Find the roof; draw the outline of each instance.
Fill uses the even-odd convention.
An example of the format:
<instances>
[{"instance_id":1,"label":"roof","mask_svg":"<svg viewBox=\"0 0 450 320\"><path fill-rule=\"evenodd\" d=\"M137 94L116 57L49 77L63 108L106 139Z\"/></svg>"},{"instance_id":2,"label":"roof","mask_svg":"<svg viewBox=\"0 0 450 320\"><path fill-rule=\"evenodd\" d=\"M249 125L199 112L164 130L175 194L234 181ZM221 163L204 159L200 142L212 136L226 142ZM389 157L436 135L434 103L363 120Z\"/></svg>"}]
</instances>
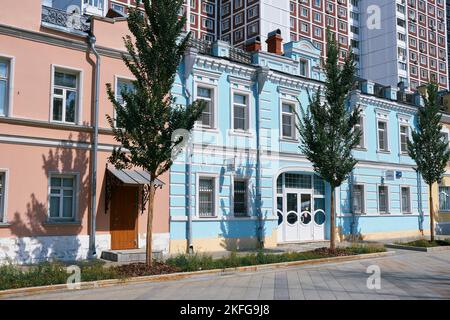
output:
<instances>
[{"instance_id":1,"label":"roof","mask_svg":"<svg viewBox=\"0 0 450 320\"><path fill-rule=\"evenodd\" d=\"M132 170L125 169L107 168L108 171L112 174L124 184L129 185L140 185L151 184L150 177L148 172L141 170L136 170L132 169ZM156 187L161 187L165 184L160 180L156 178L154 182Z\"/></svg>"}]
</instances>

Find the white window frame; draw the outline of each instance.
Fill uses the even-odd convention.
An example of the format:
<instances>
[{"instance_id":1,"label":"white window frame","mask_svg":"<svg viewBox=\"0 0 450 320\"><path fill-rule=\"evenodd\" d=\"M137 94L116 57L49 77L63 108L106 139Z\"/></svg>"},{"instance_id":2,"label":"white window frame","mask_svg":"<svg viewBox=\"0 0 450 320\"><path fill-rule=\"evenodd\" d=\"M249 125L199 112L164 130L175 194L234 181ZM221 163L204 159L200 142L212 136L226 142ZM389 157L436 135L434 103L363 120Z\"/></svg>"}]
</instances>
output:
<instances>
[{"instance_id":1,"label":"white window frame","mask_svg":"<svg viewBox=\"0 0 450 320\"><path fill-rule=\"evenodd\" d=\"M219 174L213 173L205 173L200 172L196 173L196 197L195 201L196 205L196 218L203 220L214 219L220 218L219 217L219 201L220 197L219 192ZM206 217L204 216L200 216L200 212L199 193L200 193L199 186L199 182L201 178L212 179L213 179L214 190L213 201L214 215Z\"/></svg>"},{"instance_id":2,"label":"white window frame","mask_svg":"<svg viewBox=\"0 0 450 320\"><path fill-rule=\"evenodd\" d=\"M231 189L232 190L231 197L231 201L230 205L233 216L239 219L243 218L247 218L252 216L251 197L250 198L252 187L252 182L250 178L248 177L238 175L234 175L232 178L232 182ZM246 215L240 216L236 216L234 209L234 189L235 181L244 181L246 184L246 199L247 211Z\"/></svg>"},{"instance_id":3,"label":"white window frame","mask_svg":"<svg viewBox=\"0 0 450 320\"><path fill-rule=\"evenodd\" d=\"M7 55L0 52L0 60L5 60L9 62L9 66L7 78L7 88L6 95L7 95L5 108L7 109L5 111L4 109L4 114L0 114L0 117L11 117L13 114L13 108L14 86L14 77L15 61L15 57L13 56Z\"/></svg>"},{"instance_id":4,"label":"white window frame","mask_svg":"<svg viewBox=\"0 0 450 320\"><path fill-rule=\"evenodd\" d=\"M377 135L376 133L377 139L377 151L383 153L388 153L390 152L389 143L389 132L388 128L389 124L387 120L379 119L377 117L376 122L376 129ZM386 123L385 124L385 131L384 129L385 137L386 149L382 149L380 145L380 139L379 141L380 136L379 131L380 130L378 126L380 122Z\"/></svg>"},{"instance_id":5,"label":"white window frame","mask_svg":"<svg viewBox=\"0 0 450 320\"><path fill-rule=\"evenodd\" d=\"M389 185L385 184L378 184L376 185L377 205L377 210L379 215L389 215L390 213L390 200ZM386 189L387 202L386 207L386 212L381 212L380 209L380 202L379 191L379 187L385 187Z\"/></svg>"},{"instance_id":6,"label":"white window frame","mask_svg":"<svg viewBox=\"0 0 450 320\"><path fill-rule=\"evenodd\" d=\"M80 175L78 172L49 172L48 176L47 209L47 220L51 222L78 222L79 195ZM73 205L72 209L73 215L72 217L51 217L50 214L51 190L52 189L51 180L53 177L64 178L71 178L74 180L73 193Z\"/></svg>"},{"instance_id":7,"label":"white window frame","mask_svg":"<svg viewBox=\"0 0 450 320\"><path fill-rule=\"evenodd\" d=\"M9 170L7 169L0 168L0 175L3 175L3 180L4 178L2 190L0 191L2 194L1 193L0 204L0 224L4 224L8 222L7 213L8 196L9 176Z\"/></svg>"},{"instance_id":8,"label":"white window frame","mask_svg":"<svg viewBox=\"0 0 450 320\"><path fill-rule=\"evenodd\" d=\"M218 78L209 79L212 81L206 81L202 79L209 77L202 74L196 74L197 77L201 76L202 80L196 79L194 82L194 99L197 100L202 98L198 96L198 87L202 87L207 88L212 90L213 102L213 113L212 126L204 126L200 120L196 121L195 128L205 131L212 131L216 132L218 128L217 113L218 115L218 88L217 81L218 83Z\"/></svg>"},{"instance_id":9,"label":"white window frame","mask_svg":"<svg viewBox=\"0 0 450 320\"><path fill-rule=\"evenodd\" d=\"M251 135L253 130L252 122L253 118L253 112L252 114L253 106L252 91L250 90L251 86L251 81L229 77L230 85L230 105L231 103L230 112L230 134ZM234 94L243 95L247 97L247 126L246 130L236 129L234 127Z\"/></svg>"},{"instance_id":10,"label":"white window frame","mask_svg":"<svg viewBox=\"0 0 450 320\"><path fill-rule=\"evenodd\" d=\"M234 131L238 132L242 132L247 133L250 129L250 94L243 91L237 90L232 90L232 101L231 116L232 120L231 125ZM234 109L235 105L246 108L245 109L244 129L241 129L235 128ZM237 103L234 102L234 96L237 95L244 96L246 99L246 104L244 105Z\"/></svg>"},{"instance_id":11,"label":"white window frame","mask_svg":"<svg viewBox=\"0 0 450 320\"><path fill-rule=\"evenodd\" d=\"M397 115L398 123L398 131L399 155L402 156L408 155L408 151L404 152L401 149L401 135L402 137L401 131L401 127L404 126L408 128L408 134L407 138L411 140L412 132L412 128L411 124L412 122L412 118L410 115L406 115L398 113Z\"/></svg>"},{"instance_id":12,"label":"white window frame","mask_svg":"<svg viewBox=\"0 0 450 320\"><path fill-rule=\"evenodd\" d=\"M293 114L293 135L292 137L288 137L283 135L283 122L282 118L284 113L283 110L283 106L284 104L291 105L297 113L299 107L297 102L289 99L283 98L280 99L279 112L279 117L280 135L280 139L286 141L298 142L298 134L296 129L297 121L295 111Z\"/></svg>"},{"instance_id":13,"label":"white window frame","mask_svg":"<svg viewBox=\"0 0 450 320\"><path fill-rule=\"evenodd\" d=\"M440 188L446 188L450 190L450 187L450 186L444 185L438 185L438 210L439 212L448 213L450 212L450 209L446 210L447 209L441 209L440 202L440 197L441 193ZM449 200L450 198L450 191L449 192Z\"/></svg>"},{"instance_id":14,"label":"white window frame","mask_svg":"<svg viewBox=\"0 0 450 320\"><path fill-rule=\"evenodd\" d=\"M356 215L365 215L367 214L366 195L366 188L365 184L361 183L354 183L352 187L352 195L351 208L352 212ZM362 203L362 207L363 205L361 212L355 212L354 209L353 205L354 195L354 190L355 186L361 186L362 188L362 198L363 196Z\"/></svg>"},{"instance_id":15,"label":"white window frame","mask_svg":"<svg viewBox=\"0 0 450 320\"><path fill-rule=\"evenodd\" d=\"M413 209L412 208L412 198L411 187L407 185L401 185L399 186L400 190L400 213L405 215L412 214ZM407 188L409 193L409 211L403 211L402 191L403 188Z\"/></svg>"},{"instance_id":16,"label":"white window frame","mask_svg":"<svg viewBox=\"0 0 450 320\"><path fill-rule=\"evenodd\" d=\"M114 91L116 100L117 100L119 96L118 89L118 84L120 80L131 81L129 82L137 80L131 77L119 75L114 75ZM115 127L117 127L117 118L116 120L117 115L114 106L111 105L112 109L113 109L114 123Z\"/></svg>"},{"instance_id":17,"label":"white window frame","mask_svg":"<svg viewBox=\"0 0 450 320\"><path fill-rule=\"evenodd\" d=\"M302 58L299 61L299 70L300 76L306 77L309 78L310 76L310 60ZM306 73L304 75L300 73L300 65L301 63L305 63L305 69Z\"/></svg>"},{"instance_id":18,"label":"white window frame","mask_svg":"<svg viewBox=\"0 0 450 320\"><path fill-rule=\"evenodd\" d=\"M50 105L49 122L55 123L68 124L73 124L82 125L82 112L83 90L83 70L67 66L52 64L51 69ZM66 122L64 117L65 113L63 111L63 116L61 121L53 120L54 86L55 86L54 80L55 72L57 71L71 73L77 75L77 99L75 109L75 117L74 122ZM65 110L65 106L63 104L63 110Z\"/></svg>"},{"instance_id":19,"label":"white window frame","mask_svg":"<svg viewBox=\"0 0 450 320\"><path fill-rule=\"evenodd\" d=\"M361 137L363 145L361 146L359 145L355 147L355 149L360 150L367 150L366 145L367 145L366 140L366 133L365 135L366 127L366 118L365 114L363 110L361 110L360 115L360 121L361 123L356 126L360 126L359 127L362 134L362 137ZM362 126L362 131L361 128L361 124Z\"/></svg>"}]
</instances>

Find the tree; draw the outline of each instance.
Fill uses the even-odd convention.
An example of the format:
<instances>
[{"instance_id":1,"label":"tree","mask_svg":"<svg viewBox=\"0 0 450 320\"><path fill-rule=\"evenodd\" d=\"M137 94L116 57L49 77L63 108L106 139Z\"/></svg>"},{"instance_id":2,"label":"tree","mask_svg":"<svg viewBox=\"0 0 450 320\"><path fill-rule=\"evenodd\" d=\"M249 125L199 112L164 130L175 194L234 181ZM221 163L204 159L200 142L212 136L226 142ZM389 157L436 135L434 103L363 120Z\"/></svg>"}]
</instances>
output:
<instances>
[{"instance_id":1,"label":"tree","mask_svg":"<svg viewBox=\"0 0 450 320\"><path fill-rule=\"evenodd\" d=\"M122 56L124 62L135 78L133 82L133 90L122 89L120 93L123 100L118 100L110 84L107 84L107 92L115 110L115 118L107 115L107 119L113 130L115 140L120 143L120 147L114 151L108 160L119 169L135 167L140 167L149 173L151 182L147 187L149 192L146 249L146 261L148 266L152 266L152 228L154 201L156 190L154 181L171 167L173 160L173 156L184 138L176 135L178 129L191 130L203 111L204 103L200 102L194 102L190 105L186 106L177 105L174 97L171 93L177 70L188 44L189 34L183 38L182 32L187 17L178 17L183 1L184 0L144 0L145 16L138 9L140 0L135 7L130 9L127 20L129 29L132 35L125 36L124 41L128 54Z\"/></svg>"},{"instance_id":2,"label":"tree","mask_svg":"<svg viewBox=\"0 0 450 320\"><path fill-rule=\"evenodd\" d=\"M324 85L324 102L321 98L322 90L318 90L313 96L309 95L309 105L306 112L301 108L301 119L298 115L299 120L297 128L301 138L300 148L302 152L312 164L315 172L328 182L331 188L330 238L330 249L335 250L335 190L348 176L358 161L352 157L352 149L357 146L361 135L360 131L353 127L358 123L360 115L360 109L349 106L347 98L355 83L355 66L352 52L347 56L343 65L339 66L339 47L328 29L327 36L327 58L325 64L326 81Z\"/></svg>"},{"instance_id":3,"label":"tree","mask_svg":"<svg viewBox=\"0 0 450 320\"><path fill-rule=\"evenodd\" d=\"M408 139L408 155L415 161L417 166L415 170L421 174L424 180L429 186L430 225L430 240L434 241L435 234L434 225L434 212L432 187L434 183L441 181L446 170L446 166L450 156L450 152L448 149L448 143L443 138L441 131L442 129L440 108L438 98L438 87L434 82L427 85L426 95L422 95L424 102L424 107L419 107L417 115L417 129L412 132L412 141Z\"/></svg>"}]
</instances>

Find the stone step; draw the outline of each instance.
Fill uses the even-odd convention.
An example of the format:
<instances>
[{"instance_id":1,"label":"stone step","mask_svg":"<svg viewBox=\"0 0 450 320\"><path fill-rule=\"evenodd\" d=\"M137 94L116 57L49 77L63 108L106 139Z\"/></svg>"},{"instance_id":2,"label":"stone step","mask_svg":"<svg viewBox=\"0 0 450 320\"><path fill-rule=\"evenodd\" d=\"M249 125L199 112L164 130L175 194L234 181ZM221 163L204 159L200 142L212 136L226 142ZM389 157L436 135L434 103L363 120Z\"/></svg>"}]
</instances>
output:
<instances>
[{"instance_id":1,"label":"stone step","mask_svg":"<svg viewBox=\"0 0 450 320\"><path fill-rule=\"evenodd\" d=\"M102 259L110 261L122 263L126 263L145 262L146 260L146 254L145 249L132 249L128 250L107 250L102 252L101 257ZM163 257L162 251L153 252L153 258L160 261Z\"/></svg>"}]
</instances>

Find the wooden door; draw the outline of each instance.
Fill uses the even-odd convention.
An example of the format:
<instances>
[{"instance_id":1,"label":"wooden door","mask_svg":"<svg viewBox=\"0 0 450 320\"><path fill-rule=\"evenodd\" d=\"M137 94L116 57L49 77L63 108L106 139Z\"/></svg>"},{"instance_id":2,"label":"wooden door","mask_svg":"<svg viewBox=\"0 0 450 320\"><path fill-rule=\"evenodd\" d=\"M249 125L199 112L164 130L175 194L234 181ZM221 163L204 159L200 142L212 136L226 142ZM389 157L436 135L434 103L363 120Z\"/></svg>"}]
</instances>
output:
<instances>
[{"instance_id":1,"label":"wooden door","mask_svg":"<svg viewBox=\"0 0 450 320\"><path fill-rule=\"evenodd\" d=\"M138 222L138 187L129 187L119 186L113 188L111 200L111 214L110 218L111 240L111 250L135 249L138 248Z\"/></svg>"}]
</instances>

